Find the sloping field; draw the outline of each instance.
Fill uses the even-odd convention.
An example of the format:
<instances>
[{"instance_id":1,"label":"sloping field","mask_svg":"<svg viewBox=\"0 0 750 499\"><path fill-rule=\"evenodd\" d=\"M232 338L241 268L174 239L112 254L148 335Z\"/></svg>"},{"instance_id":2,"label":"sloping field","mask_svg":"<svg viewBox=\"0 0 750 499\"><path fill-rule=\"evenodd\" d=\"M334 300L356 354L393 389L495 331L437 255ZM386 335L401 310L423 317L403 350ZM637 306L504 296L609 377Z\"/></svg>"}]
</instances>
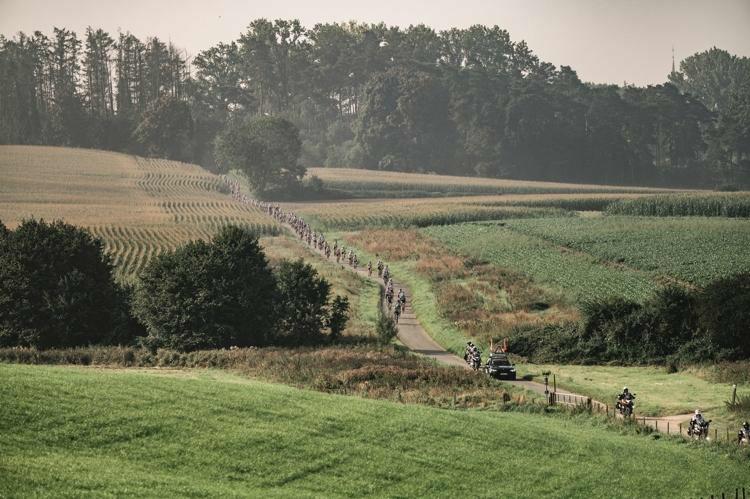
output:
<instances>
[{"instance_id":1,"label":"sloping field","mask_svg":"<svg viewBox=\"0 0 750 499\"><path fill-rule=\"evenodd\" d=\"M514 220L427 228L424 232L457 252L486 260L499 266L516 270L530 276L535 282L562 290L578 300L584 300L612 296L619 296L638 301L645 299L660 285L674 280L695 285L704 285L717 279L750 269L750 220L738 219L685 217L681 218L607 217L566 217Z\"/></svg>"},{"instance_id":2,"label":"sloping field","mask_svg":"<svg viewBox=\"0 0 750 499\"><path fill-rule=\"evenodd\" d=\"M651 195L644 193L565 193L561 194L518 194L483 196L465 196L434 198L390 199L386 198L351 201L338 201L283 203L284 207L300 214L310 223L324 229L355 230L380 227L399 228L412 226L423 227L464 222L513 218L533 218L567 214L562 210L601 210L614 201Z\"/></svg>"},{"instance_id":3,"label":"sloping field","mask_svg":"<svg viewBox=\"0 0 750 499\"><path fill-rule=\"evenodd\" d=\"M609 192L626 193L648 193L663 192L668 190L650 188L526 181L409 173L340 168L308 168L308 176L315 176L323 180L325 187L355 197L421 197L492 194L541 194L564 193L604 193Z\"/></svg>"},{"instance_id":4,"label":"sloping field","mask_svg":"<svg viewBox=\"0 0 750 499\"><path fill-rule=\"evenodd\" d=\"M675 218L657 217L634 217L608 216L597 218L584 218L570 217L563 219L513 220L505 224L510 230L549 241L560 246L587 253L604 263L618 264L648 272L656 278L666 276L696 285L705 285L717 279L750 270L750 220L730 218L680 217Z\"/></svg>"},{"instance_id":5,"label":"sloping field","mask_svg":"<svg viewBox=\"0 0 750 499\"><path fill-rule=\"evenodd\" d=\"M12 227L25 218L62 219L70 223L88 227L105 241L106 249L112 256L121 277L133 276L151 257L192 239L209 238L222 226L230 223L253 228L263 234L277 234L280 230L278 225L258 209L233 202L223 189L220 179L197 166L173 161L149 159L111 152L53 147L21 146L0 146L0 220Z\"/></svg>"},{"instance_id":6,"label":"sloping field","mask_svg":"<svg viewBox=\"0 0 750 499\"><path fill-rule=\"evenodd\" d=\"M746 462L704 445L689 445L672 439L631 436L605 429L587 417L569 417L487 411L454 411L317 393L259 382L217 371L147 371L60 367L0 365L0 431L3 436L0 463L0 495L47 497L109 496L316 497L614 497L703 497L735 489L746 474Z\"/></svg>"}]
</instances>

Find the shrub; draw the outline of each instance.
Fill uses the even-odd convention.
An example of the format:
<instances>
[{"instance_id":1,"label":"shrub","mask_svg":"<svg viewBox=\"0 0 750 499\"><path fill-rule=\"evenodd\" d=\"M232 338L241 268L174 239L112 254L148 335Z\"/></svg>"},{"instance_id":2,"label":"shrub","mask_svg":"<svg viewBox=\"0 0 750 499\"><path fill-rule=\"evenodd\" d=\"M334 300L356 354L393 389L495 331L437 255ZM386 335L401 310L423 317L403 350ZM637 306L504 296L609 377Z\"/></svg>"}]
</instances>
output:
<instances>
[{"instance_id":1,"label":"shrub","mask_svg":"<svg viewBox=\"0 0 750 499\"><path fill-rule=\"evenodd\" d=\"M47 223L42 220L25 220L14 232L0 226L0 346L32 346L37 348L68 347L105 342L125 338L112 338L111 333L115 326L118 313L122 312L118 299L118 290L113 278L111 260L104 254L102 241L95 238L87 231L59 221Z\"/></svg>"},{"instance_id":2,"label":"shrub","mask_svg":"<svg viewBox=\"0 0 750 499\"><path fill-rule=\"evenodd\" d=\"M381 312L377 324L376 329L380 342L384 344L388 344L397 336L398 332L397 326L392 318Z\"/></svg>"},{"instance_id":3,"label":"shrub","mask_svg":"<svg viewBox=\"0 0 750 499\"><path fill-rule=\"evenodd\" d=\"M344 297L337 295L331 304L327 323L332 339L336 339L340 337L345 328L348 321L349 302L347 297Z\"/></svg>"},{"instance_id":4,"label":"shrub","mask_svg":"<svg viewBox=\"0 0 750 499\"><path fill-rule=\"evenodd\" d=\"M283 261L276 271L278 293L276 314L279 321L277 327L279 338L283 338L287 341L294 344L319 341L321 337L321 331L326 323L328 298L330 291L330 285L324 278L320 277L315 269L300 258L294 262Z\"/></svg>"},{"instance_id":5,"label":"shrub","mask_svg":"<svg viewBox=\"0 0 750 499\"><path fill-rule=\"evenodd\" d=\"M230 226L221 230L210 243L195 241L154 259L145 268L135 289L133 304L133 312L145 325L148 332L147 343L153 347L165 347L180 350L258 345L267 342L274 326L275 279L255 234L241 228Z\"/></svg>"},{"instance_id":6,"label":"shrub","mask_svg":"<svg viewBox=\"0 0 750 499\"><path fill-rule=\"evenodd\" d=\"M729 355L735 357L746 358L750 357L750 273L745 273L718 280L707 286L698 293L696 309L698 328L704 332L718 349L733 351Z\"/></svg>"}]
</instances>

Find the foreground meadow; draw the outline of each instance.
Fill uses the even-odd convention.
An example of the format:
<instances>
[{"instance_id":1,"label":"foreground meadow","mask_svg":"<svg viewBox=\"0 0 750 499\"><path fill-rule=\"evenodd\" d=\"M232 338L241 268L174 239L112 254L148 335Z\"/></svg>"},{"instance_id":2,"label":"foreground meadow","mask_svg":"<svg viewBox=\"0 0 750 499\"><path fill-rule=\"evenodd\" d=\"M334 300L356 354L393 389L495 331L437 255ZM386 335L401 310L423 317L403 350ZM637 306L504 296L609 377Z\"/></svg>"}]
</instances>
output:
<instances>
[{"instance_id":1,"label":"foreground meadow","mask_svg":"<svg viewBox=\"0 0 750 499\"><path fill-rule=\"evenodd\" d=\"M696 446L672 439L631 436L607 429L587 417L444 410L322 394L255 381L217 371L137 371L63 367L0 365L0 401L5 409L0 415L0 429L4 435L0 465L0 495L51 497L96 496L245 496L286 497L418 496L609 497L620 487L626 487L630 496L665 497L706 496L734 489L747 468L744 458L727 456L709 446ZM481 477L481 487L471 480L467 476Z\"/></svg>"}]
</instances>

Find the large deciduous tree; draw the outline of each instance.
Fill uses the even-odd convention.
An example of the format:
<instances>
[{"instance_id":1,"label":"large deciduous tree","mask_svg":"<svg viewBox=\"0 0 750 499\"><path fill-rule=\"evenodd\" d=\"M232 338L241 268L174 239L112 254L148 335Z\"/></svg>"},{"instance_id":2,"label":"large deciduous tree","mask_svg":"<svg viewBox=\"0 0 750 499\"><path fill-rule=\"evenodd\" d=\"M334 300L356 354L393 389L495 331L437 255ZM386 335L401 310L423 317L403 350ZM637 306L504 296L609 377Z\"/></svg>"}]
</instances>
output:
<instances>
[{"instance_id":1,"label":"large deciduous tree","mask_svg":"<svg viewBox=\"0 0 750 499\"><path fill-rule=\"evenodd\" d=\"M227 227L218 233L211 242L195 241L153 259L143 271L136 286L133 302L134 315L147 327L148 335L146 341L150 346L187 350L259 345L268 343L275 324L275 279L255 234L237 227Z\"/></svg>"},{"instance_id":2,"label":"large deciduous tree","mask_svg":"<svg viewBox=\"0 0 750 499\"><path fill-rule=\"evenodd\" d=\"M0 224L0 346L30 346L39 348L68 347L110 342L120 310L118 300L119 291L113 279L112 266L108 257L104 254L102 241L94 238L86 231L59 221L51 223L28 219L12 232Z\"/></svg>"},{"instance_id":3,"label":"large deciduous tree","mask_svg":"<svg viewBox=\"0 0 750 499\"><path fill-rule=\"evenodd\" d=\"M298 130L294 124L282 118L264 116L232 121L216 140L216 155L220 165L225 169L238 169L246 175L254 189L261 194L272 188L296 186L304 175L306 169L299 164L301 145Z\"/></svg>"}]
</instances>

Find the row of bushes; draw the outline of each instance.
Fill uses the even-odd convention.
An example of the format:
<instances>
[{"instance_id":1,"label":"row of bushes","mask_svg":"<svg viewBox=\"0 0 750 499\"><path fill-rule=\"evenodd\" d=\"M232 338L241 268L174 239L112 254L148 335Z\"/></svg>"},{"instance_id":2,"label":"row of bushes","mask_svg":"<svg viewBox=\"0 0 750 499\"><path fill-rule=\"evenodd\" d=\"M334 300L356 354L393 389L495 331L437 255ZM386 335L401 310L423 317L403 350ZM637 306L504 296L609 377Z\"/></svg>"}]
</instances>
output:
<instances>
[{"instance_id":1,"label":"row of bushes","mask_svg":"<svg viewBox=\"0 0 750 499\"><path fill-rule=\"evenodd\" d=\"M750 274L744 273L716 281L702 289L689 290L676 286L665 287L643 304L616 297L585 304L582 308L582 320L576 323L515 330L510 339L511 350L536 362L559 362L596 363L605 362L632 363L687 363L745 359L750 358Z\"/></svg>"},{"instance_id":2,"label":"row of bushes","mask_svg":"<svg viewBox=\"0 0 750 499\"><path fill-rule=\"evenodd\" d=\"M0 362L31 364L89 365L109 367L206 368L224 369L244 375L329 393L352 395L442 407L498 407L500 403L504 409L523 406L530 411L539 406L528 403L541 398L528 395L523 389L501 385L493 379L458 368L448 369L438 366L430 360L394 346L359 345L287 348L276 347L202 350L189 352L160 349L154 352L140 347L89 347L66 349L41 350L20 347L0 349Z\"/></svg>"},{"instance_id":3,"label":"row of bushes","mask_svg":"<svg viewBox=\"0 0 750 499\"><path fill-rule=\"evenodd\" d=\"M238 227L225 227L209 242L195 241L153 259L142 272L134 287L122 287L114 281L110 259L103 253L103 244L86 230L63 223L27 220L12 232L0 223L0 347L27 346L44 349L96 344L143 344L151 349L166 348L185 351L236 346L315 343L340 336L348 319L348 300L338 296L331 299L330 284L302 261L284 261L274 269L270 267L254 233Z\"/></svg>"}]
</instances>

